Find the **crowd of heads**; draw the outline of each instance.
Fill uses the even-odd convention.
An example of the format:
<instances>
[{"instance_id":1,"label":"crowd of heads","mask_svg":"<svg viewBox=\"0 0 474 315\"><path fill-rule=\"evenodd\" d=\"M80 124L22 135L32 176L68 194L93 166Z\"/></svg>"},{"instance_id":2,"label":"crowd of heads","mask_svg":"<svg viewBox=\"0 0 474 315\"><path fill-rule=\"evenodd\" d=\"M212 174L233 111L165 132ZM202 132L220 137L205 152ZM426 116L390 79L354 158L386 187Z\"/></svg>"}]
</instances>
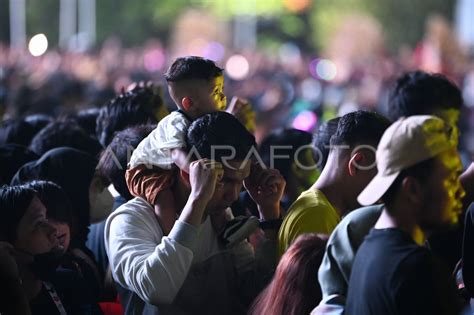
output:
<instances>
[{"instance_id":1,"label":"crowd of heads","mask_svg":"<svg viewBox=\"0 0 474 315\"><path fill-rule=\"evenodd\" d=\"M380 200L385 204L389 214L397 215L397 206L409 204L411 192L426 186L431 189L423 191L421 199L413 203L421 210L416 220L425 231L435 231L447 222L456 223L460 218L463 192L458 179L462 166L456 150L459 136L458 123L463 106L461 90L443 75L414 71L403 75L393 82L388 99L390 119L371 110L356 110L318 124L313 133L286 127L268 131L256 136L252 134L231 114L223 111L226 100L224 93L224 72L214 62L197 57L184 57L176 60L165 74L170 98L178 108L194 116L186 135L187 150L192 160L209 159L222 163L226 167L235 169L237 161L242 169L250 170L250 163L260 163L263 168L277 168L287 183L281 203L287 208L306 190L319 180L323 188L338 183L340 203L335 202L343 215L363 204L372 204ZM102 221L112 210L113 198L107 187L111 184L117 195L127 200L133 199L125 180L125 174L132 152L172 108L159 85L139 82L127 90L123 89L100 105L86 110L66 103L61 111L39 112L29 104L26 110L8 107L10 117L0 123L0 161L3 166L0 173L0 208L3 219L0 224L0 239L32 255L43 254L59 248L70 255L70 264L64 262L62 266L70 268L78 258L94 280L84 276L99 291L103 284L103 275L98 275L93 263L94 257L86 246L90 224ZM282 257L271 282L255 301L251 309L252 313L292 314L309 313L323 297L317 279L317 270L323 258L327 236L313 234L297 238ZM424 130L433 133L437 127L446 149L439 142L427 149L432 150L417 160L401 163L408 156L418 156L409 150L423 153L423 148L431 139L422 138L420 144L401 146L400 157L390 146L405 134L393 130L414 115L426 115L429 125ZM246 94L258 102L257 111L272 113L277 109L265 108L269 90L261 89L261 96ZM40 218L41 228L29 236L21 231L33 216ZM394 167L401 165L382 186L376 179L388 175L391 166L383 165L399 157ZM68 92L59 94L73 101L81 89L72 81ZM228 206L238 199L242 181L224 204ZM439 201L439 207L432 210L433 200ZM322 118L324 109L313 109ZM283 95L277 95L278 102L284 103ZM450 171L445 174L438 171L444 167ZM368 188L376 185L376 193ZM452 211L444 211L449 205Z\"/></svg>"}]
</instances>

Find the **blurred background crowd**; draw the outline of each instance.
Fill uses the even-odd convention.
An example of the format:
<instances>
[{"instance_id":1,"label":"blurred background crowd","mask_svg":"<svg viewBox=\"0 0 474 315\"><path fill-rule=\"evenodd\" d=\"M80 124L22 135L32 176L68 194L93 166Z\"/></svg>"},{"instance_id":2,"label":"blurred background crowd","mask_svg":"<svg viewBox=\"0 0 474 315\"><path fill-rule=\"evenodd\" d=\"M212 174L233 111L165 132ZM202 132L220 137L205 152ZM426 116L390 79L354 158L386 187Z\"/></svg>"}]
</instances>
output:
<instances>
[{"instance_id":1,"label":"blurred background crowd","mask_svg":"<svg viewBox=\"0 0 474 315\"><path fill-rule=\"evenodd\" d=\"M36 113L59 117L87 109L92 113L134 82L151 81L164 86L163 72L178 55L197 55L212 59L225 70L225 90L227 97L238 96L249 100L257 114L256 136L259 140L276 128L286 126L312 132L324 121L357 109L372 109L386 114L387 87L403 72L417 68L445 74L462 88L465 104L461 120L461 147L470 154L474 152L474 26L474 0L389 1L362 0L326 1L296 0L237 1L209 0L149 1L144 2L104 0L46 0L42 1L2 0L0 13L0 112L4 119L22 118ZM171 111L174 105L163 88L165 102Z\"/></svg>"}]
</instances>

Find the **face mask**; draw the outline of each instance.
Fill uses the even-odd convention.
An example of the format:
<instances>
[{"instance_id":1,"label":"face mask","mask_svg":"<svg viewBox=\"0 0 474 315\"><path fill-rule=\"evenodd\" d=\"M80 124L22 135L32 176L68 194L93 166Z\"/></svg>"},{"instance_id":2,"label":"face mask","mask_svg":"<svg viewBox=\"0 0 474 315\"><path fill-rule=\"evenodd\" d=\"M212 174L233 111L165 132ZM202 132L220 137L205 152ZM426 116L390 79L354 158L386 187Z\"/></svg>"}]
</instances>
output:
<instances>
[{"instance_id":1,"label":"face mask","mask_svg":"<svg viewBox=\"0 0 474 315\"><path fill-rule=\"evenodd\" d=\"M107 217L112 211L114 200L113 196L111 194L108 189L104 189L101 193L89 193L90 211L90 222L95 223L99 222L107 218Z\"/></svg>"},{"instance_id":2,"label":"face mask","mask_svg":"<svg viewBox=\"0 0 474 315\"><path fill-rule=\"evenodd\" d=\"M44 281L50 280L54 275L57 269L61 263L64 252L63 249L54 249L48 252L39 254L32 254L23 250L18 250L33 257L33 262L29 266L32 272L40 279Z\"/></svg>"}]
</instances>

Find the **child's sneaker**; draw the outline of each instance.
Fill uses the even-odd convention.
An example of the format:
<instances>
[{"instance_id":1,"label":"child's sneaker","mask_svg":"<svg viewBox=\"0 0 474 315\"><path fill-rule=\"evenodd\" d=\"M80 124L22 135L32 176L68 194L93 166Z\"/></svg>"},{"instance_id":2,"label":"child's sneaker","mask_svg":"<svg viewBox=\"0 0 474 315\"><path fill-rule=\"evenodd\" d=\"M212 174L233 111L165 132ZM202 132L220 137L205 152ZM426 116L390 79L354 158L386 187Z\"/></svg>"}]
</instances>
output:
<instances>
[{"instance_id":1,"label":"child's sneaker","mask_svg":"<svg viewBox=\"0 0 474 315\"><path fill-rule=\"evenodd\" d=\"M259 220L254 216L246 217L248 216L239 216L227 222L223 230L219 235L223 241L225 246L229 248L249 237L250 235L258 229L259 225Z\"/></svg>"}]
</instances>

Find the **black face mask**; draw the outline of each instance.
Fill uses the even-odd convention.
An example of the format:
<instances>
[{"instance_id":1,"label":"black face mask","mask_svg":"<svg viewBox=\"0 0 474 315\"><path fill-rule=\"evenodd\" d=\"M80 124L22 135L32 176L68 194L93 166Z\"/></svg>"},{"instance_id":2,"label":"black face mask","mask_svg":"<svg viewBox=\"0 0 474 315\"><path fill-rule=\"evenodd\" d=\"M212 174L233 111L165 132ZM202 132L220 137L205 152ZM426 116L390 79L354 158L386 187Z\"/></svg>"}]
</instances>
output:
<instances>
[{"instance_id":1,"label":"black face mask","mask_svg":"<svg viewBox=\"0 0 474 315\"><path fill-rule=\"evenodd\" d=\"M64 253L63 249L54 249L48 252L39 254L32 254L27 252L23 250L18 250L29 255L33 256L33 262L29 266L32 272L41 280L46 281L51 279L54 275L56 270L59 266L61 264Z\"/></svg>"}]
</instances>

